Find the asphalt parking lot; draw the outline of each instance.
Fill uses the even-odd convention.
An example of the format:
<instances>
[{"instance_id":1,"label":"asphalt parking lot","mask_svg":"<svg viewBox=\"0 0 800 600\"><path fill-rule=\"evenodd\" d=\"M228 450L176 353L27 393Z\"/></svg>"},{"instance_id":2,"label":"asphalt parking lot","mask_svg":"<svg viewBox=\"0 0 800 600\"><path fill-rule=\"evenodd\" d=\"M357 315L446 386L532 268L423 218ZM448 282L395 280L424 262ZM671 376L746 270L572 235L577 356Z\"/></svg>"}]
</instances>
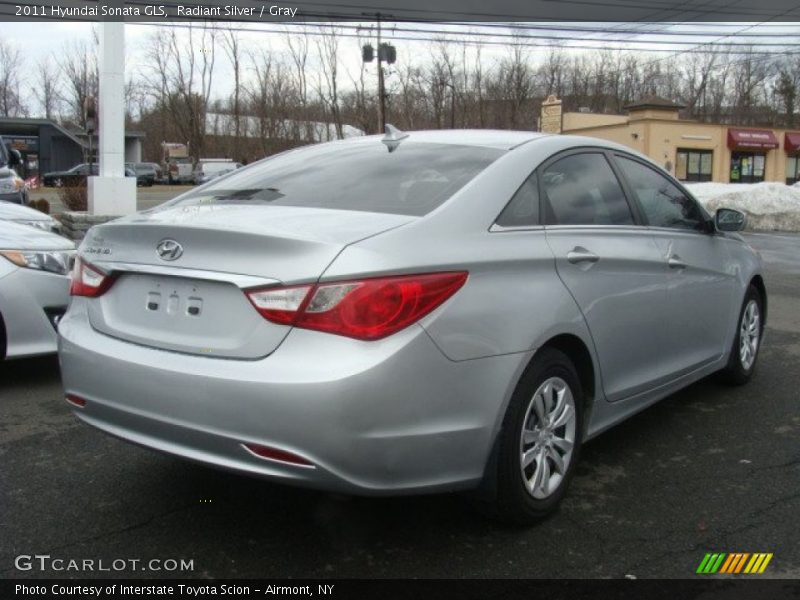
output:
<instances>
[{"instance_id":1,"label":"asphalt parking lot","mask_svg":"<svg viewBox=\"0 0 800 600\"><path fill-rule=\"evenodd\" d=\"M93 573L19 571L13 565L19 554L45 554L66 559L193 559L194 571L174 573L126 571L93 575L221 577L691 577L706 552L774 552L767 576L800 578L800 546L797 533L800 494L800 235L753 235L748 238L768 263L767 284L770 295L768 331L755 378L747 386L729 389L710 378L672 396L586 445L571 491L558 514L531 529L506 529L475 515L457 495L391 499L361 499L288 488L187 463L112 439L77 422L62 397L56 358L0 363L0 577L89 576Z\"/></svg>"},{"instance_id":2,"label":"asphalt parking lot","mask_svg":"<svg viewBox=\"0 0 800 600\"><path fill-rule=\"evenodd\" d=\"M167 201L188 190L192 189L193 186L185 185L155 185L150 187L141 187L137 188L137 210L143 210L148 209ZM49 188L41 187L30 192L30 200L46 199L50 205L50 213L55 215L64 211L64 206L60 200L57 188Z\"/></svg>"}]
</instances>

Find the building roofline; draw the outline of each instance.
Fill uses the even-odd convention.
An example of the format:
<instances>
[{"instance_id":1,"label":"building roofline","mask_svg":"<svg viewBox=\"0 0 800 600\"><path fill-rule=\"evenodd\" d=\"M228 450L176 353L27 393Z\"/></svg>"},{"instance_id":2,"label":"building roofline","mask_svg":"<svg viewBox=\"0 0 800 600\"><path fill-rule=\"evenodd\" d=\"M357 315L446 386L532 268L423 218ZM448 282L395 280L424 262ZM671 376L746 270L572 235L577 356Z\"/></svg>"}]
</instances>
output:
<instances>
[{"instance_id":1,"label":"building roofline","mask_svg":"<svg viewBox=\"0 0 800 600\"><path fill-rule=\"evenodd\" d=\"M25 124L32 125L48 125L53 127L79 145L85 148L86 144L79 139L76 135L57 123L49 119L41 118L6 117L0 117L0 122Z\"/></svg>"},{"instance_id":2,"label":"building roofline","mask_svg":"<svg viewBox=\"0 0 800 600\"><path fill-rule=\"evenodd\" d=\"M670 110L680 110L686 108L686 105L676 103L668 99L653 95L651 95L623 106L623 109L630 111L631 110L659 109Z\"/></svg>"}]
</instances>

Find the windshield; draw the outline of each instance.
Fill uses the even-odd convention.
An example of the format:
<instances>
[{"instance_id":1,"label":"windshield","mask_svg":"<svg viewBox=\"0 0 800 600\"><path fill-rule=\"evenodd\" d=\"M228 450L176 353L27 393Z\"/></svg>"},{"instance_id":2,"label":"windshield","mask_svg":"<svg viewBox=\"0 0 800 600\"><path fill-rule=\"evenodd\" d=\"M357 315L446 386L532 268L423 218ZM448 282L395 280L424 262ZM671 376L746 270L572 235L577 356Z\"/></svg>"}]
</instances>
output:
<instances>
[{"instance_id":1,"label":"windshield","mask_svg":"<svg viewBox=\"0 0 800 600\"><path fill-rule=\"evenodd\" d=\"M397 144L392 152L378 139L348 143L320 144L285 153L242 169L169 202L167 206L206 204L256 204L326 208L422 216L440 205L505 152L495 148L448 144L416 143L409 139Z\"/></svg>"}]
</instances>

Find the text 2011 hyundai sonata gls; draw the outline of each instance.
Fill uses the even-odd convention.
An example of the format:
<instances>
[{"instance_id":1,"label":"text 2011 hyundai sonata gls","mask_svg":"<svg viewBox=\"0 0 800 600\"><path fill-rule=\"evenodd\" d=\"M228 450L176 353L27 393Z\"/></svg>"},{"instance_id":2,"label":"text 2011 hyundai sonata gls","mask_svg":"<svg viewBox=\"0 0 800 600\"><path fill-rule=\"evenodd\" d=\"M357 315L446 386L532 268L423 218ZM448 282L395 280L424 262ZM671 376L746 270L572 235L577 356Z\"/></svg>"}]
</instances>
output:
<instances>
[{"instance_id":1,"label":"text 2011 hyundai sonata gls","mask_svg":"<svg viewBox=\"0 0 800 600\"><path fill-rule=\"evenodd\" d=\"M499 131L400 132L391 128L388 134L312 146L278 155L213 181L157 208L93 228L81 247L73 278L71 307L59 326L64 389L78 417L101 430L142 445L201 462L299 485L364 494L388 494L478 488L500 516L522 523L552 511L565 492L582 442L689 383L721 369L733 382L744 383L753 372L768 307L759 258L734 231L743 227L743 214L722 209L712 220L682 186L645 158L625 148L588 138Z\"/></svg>"}]
</instances>

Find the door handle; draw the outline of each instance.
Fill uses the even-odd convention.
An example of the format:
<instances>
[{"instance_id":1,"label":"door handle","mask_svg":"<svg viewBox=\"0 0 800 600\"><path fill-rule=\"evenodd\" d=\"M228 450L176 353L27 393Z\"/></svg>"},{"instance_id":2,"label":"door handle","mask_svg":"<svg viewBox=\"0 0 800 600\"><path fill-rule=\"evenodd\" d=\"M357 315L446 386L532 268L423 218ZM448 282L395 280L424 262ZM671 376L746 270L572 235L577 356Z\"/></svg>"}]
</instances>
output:
<instances>
[{"instance_id":1,"label":"door handle","mask_svg":"<svg viewBox=\"0 0 800 600\"><path fill-rule=\"evenodd\" d=\"M567 253L567 259L569 263L576 264L584 262L593 263L599 261L599 256L581 247L577 247Z\"/></svg>"},{"instance_id":2,"label":"door handle","mask_svg":"<svg viewBox=\"0 0 800 600\"><path fill-rule=\"evenodd\" d=\"M673 255L668 258L668 264L670 268L675 269L683 269L687 267L687 264L680 259L677 255Z\"/></svg>"}]
</instances>

